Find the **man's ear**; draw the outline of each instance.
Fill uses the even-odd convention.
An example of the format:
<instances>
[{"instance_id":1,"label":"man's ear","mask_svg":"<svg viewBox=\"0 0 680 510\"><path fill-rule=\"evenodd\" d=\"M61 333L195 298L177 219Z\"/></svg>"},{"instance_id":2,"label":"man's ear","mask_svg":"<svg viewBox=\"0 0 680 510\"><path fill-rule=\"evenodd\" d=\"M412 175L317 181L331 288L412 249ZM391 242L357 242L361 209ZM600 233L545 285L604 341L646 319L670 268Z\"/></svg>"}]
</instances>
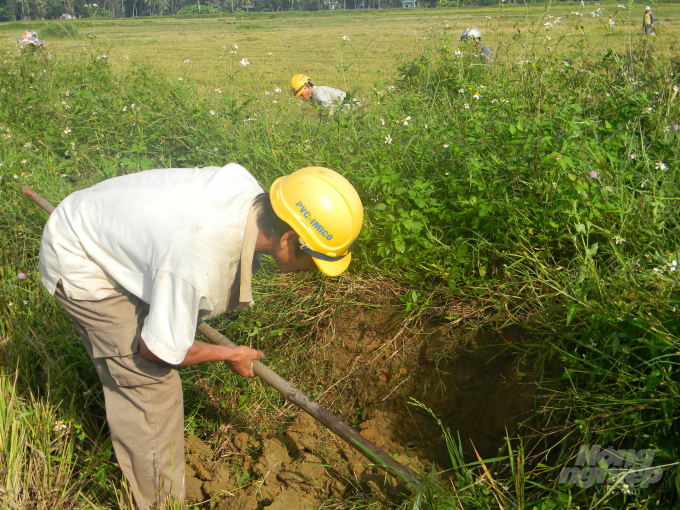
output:
<instances>
[{"instance_id":1,"label":"man's ear","mask_svg":"<svg viewBox=\"0 0 680 510\"><path fill-rule=\"evenodd\" d=\"M283 247L288 244L290 244L294 242L297 242L299 236L298 235L294 230L290 230L286 232L281 236L280 243L281 247Z\"/></svg>"}]
</instances>

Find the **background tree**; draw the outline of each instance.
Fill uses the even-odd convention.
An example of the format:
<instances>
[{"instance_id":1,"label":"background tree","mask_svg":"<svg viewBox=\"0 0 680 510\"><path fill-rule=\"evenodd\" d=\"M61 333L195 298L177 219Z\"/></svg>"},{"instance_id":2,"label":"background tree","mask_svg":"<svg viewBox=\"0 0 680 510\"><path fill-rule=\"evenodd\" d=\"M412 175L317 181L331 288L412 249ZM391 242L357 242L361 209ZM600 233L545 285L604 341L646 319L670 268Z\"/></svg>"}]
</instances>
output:
<instances>
[{"instance_id":1,"label":"background tree","mask_svg":"<svg viewBox=\"0 0 680 510\"><path fill-rule=\"evenodd\" d=\"M16 0L0 0L0 21L16 21L16 13L17 7Z\"/></svg>"}]
</instances>

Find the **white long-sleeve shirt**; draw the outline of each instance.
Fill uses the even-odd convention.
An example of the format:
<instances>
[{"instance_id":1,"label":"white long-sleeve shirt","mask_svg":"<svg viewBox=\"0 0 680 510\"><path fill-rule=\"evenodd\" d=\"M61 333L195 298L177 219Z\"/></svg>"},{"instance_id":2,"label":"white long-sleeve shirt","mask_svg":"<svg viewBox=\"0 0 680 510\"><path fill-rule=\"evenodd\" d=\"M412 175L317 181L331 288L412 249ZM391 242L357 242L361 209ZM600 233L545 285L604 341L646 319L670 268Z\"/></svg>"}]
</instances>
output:
<instances>
[{"instance_id":1,"label":"white long-sleeve shirt","mask_svg":"<svg viewBox=\"0 0 680 510\"><path fill-rule=\"evenodd\" d=\"M263 191L253 176L242 166L233 163L223 167L152 170L114 178L69 195L55 210L46 225L41 244L39 268L43 282L52 295L60 279L68 297L79 300L100 300L124 288L151 306L141 336L152 352L168 363L179 364L193 342L198 317L210 318L229 310L253 305L249 278L259 261L254 252L257 237L256 212L251 206L255 197ZM232 287L239 284L238 299L232 299ZM234 281L240 273L240 282Z\"/></svg>"},{"instance_id":2,"label":"white long-sleeve shirt","mask_svg":"<svg viewBox=\"0 0 680 510\"><path fill-rule=\"evenodd\" d=\"M345 101L346 93L338 89L327 86L314 86L313 89L311 98L319 105L326 108L338 102Z\"/></svg>"}]
</instances>

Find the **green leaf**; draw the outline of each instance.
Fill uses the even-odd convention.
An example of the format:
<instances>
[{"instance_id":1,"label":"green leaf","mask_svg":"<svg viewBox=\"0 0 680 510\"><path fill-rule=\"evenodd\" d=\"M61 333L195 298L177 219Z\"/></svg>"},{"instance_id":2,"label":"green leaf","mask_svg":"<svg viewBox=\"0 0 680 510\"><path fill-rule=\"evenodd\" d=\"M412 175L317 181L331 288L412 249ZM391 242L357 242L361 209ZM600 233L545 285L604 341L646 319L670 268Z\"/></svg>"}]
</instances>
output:
<instances>
[{"instance_id":1,"label":"green leaf","mask_svg":"<svg viewBox=\"0 0 680 510\"><path fill-rule=\"evenodd\" d=\"M250 472L248 471L243 471L236 479L234 484L239 485L245 482L250 479Z\"/></svg>"},{"instance_id":2,"label":"green leaf","mask_svg":"<svg viewBox=\"0 0 680 510\"><path fill-rule=\"evenodd\" d=\"M576 303L569 308L566 319L566 326L570 325L575 314L578 306Z\"/></svg>"},{"instance_id":3,"label":"green leaf","mask_svg":"<svg viewBox=\"0 0 680 510\"><path fill-rule=\"evenodd\" d=\"M650 374L647 378L647 380L645 386L642 391L644 392L652 390L656 388L659 384L661 382L659 377L653 374Z\"/></svg>"},{"instance_id":4,"label":"green leaf","mask_svg":"<svg viewBox=\"0 0 680 510\"><path fill-rule=\"evenodd\" d=\"M422 223L408 219L403 222L403 223L405 227L409 230L413 232L419 232L422 228Z\"/></svg>"}]
</instances>

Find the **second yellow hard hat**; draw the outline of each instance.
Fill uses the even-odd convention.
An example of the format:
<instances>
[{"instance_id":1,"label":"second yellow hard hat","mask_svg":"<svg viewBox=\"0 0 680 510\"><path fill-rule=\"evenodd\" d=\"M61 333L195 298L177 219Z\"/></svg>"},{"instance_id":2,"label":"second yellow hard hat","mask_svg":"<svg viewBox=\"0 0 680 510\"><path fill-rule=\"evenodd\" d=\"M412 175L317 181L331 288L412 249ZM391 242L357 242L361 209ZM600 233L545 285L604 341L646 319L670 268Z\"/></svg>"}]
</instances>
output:
<instances>
[{"instance_id":1,"label":"second yellow hard hat","mask_svg":"<svg viewBox=\"0 0 680 510\"><path fill-rule=\"evenodd\" d=\"M297 74L292 77L290 84L291 91L294 96L299 97L303 90L305 85L312 79L308 76L303 74Z\"/></svg>"}]
</instances>

